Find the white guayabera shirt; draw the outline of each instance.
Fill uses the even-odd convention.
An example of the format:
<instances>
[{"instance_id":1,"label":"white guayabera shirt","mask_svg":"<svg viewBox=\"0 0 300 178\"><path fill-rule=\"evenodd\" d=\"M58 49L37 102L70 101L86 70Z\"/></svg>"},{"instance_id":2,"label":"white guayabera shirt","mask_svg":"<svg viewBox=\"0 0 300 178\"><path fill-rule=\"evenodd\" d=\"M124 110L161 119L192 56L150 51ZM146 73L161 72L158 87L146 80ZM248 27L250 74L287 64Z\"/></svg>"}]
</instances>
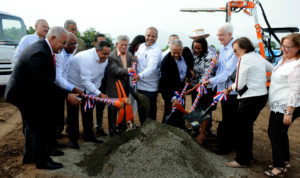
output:
<instances>
[{"instance_id":1,"label":"white guayabera shirt","mask_svg":"<svg viewBox=\"0 0 300 178\"><path fill-rule=\"evenodd\" d=\"M137 73L140 77L140 79L137 84L137 89L152 92L158 91L158 88L160 76L160 66L162 55L161 50L157 44L156 43L147 47L145 43L141 44L137 52L136 53L137 59L138 57Z\"/></svg>"},{"instance_id":2,"label":"white guayabera shirt","mask_svg":"<svg viewBox=\"0 0 300 178\"><path fill-rule=\"evenodd\" d=\"M83 91L86 90L87 93L92 93L97 95L98 96L102 93L99 89L101 85L102 80L104 76L106 65L107 67L108 60L107 60L103 63L101 63L95 48L93 48L88 50L82 51L76 54L71 61L70 64L68 75L68 81Z\"/></svg>"}]
</instances>

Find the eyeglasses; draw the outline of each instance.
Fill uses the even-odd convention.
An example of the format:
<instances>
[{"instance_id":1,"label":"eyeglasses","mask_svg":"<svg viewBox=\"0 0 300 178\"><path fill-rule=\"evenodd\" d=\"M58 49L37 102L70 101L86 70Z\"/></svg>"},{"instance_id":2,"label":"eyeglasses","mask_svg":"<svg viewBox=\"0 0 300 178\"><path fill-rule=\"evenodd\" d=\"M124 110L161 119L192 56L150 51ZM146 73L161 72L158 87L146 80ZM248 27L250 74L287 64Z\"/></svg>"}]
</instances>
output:
<instances>
[{"instance_id":1,"label":"eyeglasses","mask_svg":"<svg viewBox=\"0 0 300 178\"><path fill-rule=\"evenodd\" d=\"M282 48L288 50L295 47L296 46L288 46L290 47L282 45Z\"/></svg>"}]
</instances>

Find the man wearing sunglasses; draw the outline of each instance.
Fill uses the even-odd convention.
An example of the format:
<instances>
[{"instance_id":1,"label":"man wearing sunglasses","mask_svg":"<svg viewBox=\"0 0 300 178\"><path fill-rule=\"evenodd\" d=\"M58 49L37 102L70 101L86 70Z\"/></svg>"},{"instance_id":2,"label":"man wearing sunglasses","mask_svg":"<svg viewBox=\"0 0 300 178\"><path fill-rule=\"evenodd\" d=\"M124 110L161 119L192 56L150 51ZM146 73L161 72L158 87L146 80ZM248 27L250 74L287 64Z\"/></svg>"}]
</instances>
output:
<instances>
[{"instance_id":1,"label":"man wearing sunglasses","mask_svg":"<svg viewBox=\"0 0 300 178\"><path fill-rule=\"evenodd\" d=\"M56 59L56 83L63 88L73 93L81 93L82 91L77 88L67 80L67 76L70 62L73 56L73 54L77 46L77 38L73 33L69 32L68 33L68 41L67 45L63 48L61 53L55 55ZM63 131L65 122L64 115L64 109L65 101L64 99L57 101L57 115L56 119L57 123L56 138L60 138L62 137L61 132Z\"/></svg>"}]
</instances>

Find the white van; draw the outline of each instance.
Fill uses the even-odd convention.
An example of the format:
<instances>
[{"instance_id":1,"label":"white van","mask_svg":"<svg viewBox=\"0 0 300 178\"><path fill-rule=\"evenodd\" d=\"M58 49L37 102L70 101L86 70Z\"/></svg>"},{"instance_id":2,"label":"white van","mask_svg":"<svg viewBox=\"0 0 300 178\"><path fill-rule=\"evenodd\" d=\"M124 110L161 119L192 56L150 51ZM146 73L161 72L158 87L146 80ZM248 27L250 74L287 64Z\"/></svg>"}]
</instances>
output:
<instances>
[{"instance_id":1,"label":"white van","mask_svg":"<svg viewBox=\"0 0 300 178\"><path fill-rule=\"evenodd\" d=\"M22 18L19 17L8 13L2 12L0 10L0 86L2 85L6 85L12 72L14 65L13 61L13 56L16 49L21 39L25 34L26 36L26 28Z\"/></svg>"}]
</instances>

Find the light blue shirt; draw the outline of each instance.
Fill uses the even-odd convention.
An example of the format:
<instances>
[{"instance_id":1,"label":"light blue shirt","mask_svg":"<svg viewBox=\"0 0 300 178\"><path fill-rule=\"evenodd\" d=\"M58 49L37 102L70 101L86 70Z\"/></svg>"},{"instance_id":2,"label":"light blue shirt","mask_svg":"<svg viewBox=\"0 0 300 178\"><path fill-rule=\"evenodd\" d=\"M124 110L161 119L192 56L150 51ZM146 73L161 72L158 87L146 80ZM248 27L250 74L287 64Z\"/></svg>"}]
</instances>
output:
<instances>
[{"instance_id":1,"label":"light blue shirt","mask_svg":"<svg viewBox=\"0 0 300 178\"><path fill-rule=\"evenodd\" d=\"M67 79L69 67L70 66L70 62L72 59L73 54L69 54L63 49L60 54L55 54L56 70L56 83L63 88L66 89L71 92L74 88L75 86L69 82L68 81Z\"/></svg>"},{"instance_id":2,"label":"light blue shirt","mask_svg":"<svg viewBox=\"0 0 300 178\"><path fill-rule=\"evenodd\" d=\"M15 52L14 57L14 62L16 63L18 59L18 58L21 53L26 47L39 40L40 39L38 35L35 33L33 34L27 35L23 37L22 38Z\"/></svg>"},{"instance_id":3,"label":"light blue shirt","mask_svg":"<svg viewBox=\"0 0 300 178\"><path fill-rule=\"evenodd\" d=\"M160 76L160 66L162 55L161 50L157 44L156 43L147 47L145 43L141 44L137 52L136 53L137 59L138 57L137 73L140 77L140 79L137 83L137 88L140 90L148 91L150 92L154 92L158 91L158 88Z\"/></svg>"},{"instance_id":4,"label":"light blue shirt","mask_svg":"<svg viewBox=\"0 0 300 178\"><path fill-rule=\"evenodd\" d=\"M216 66L217 68L215 77L210 78L210 82L213 86L213 88L217 87L217 91L220 92L224 90L227 85L227 87L233 84L231 80L228 80L229 76L236 70L237 66L238 59L237 58L234 54L233 51L232 44L234 40L232 39L226 46L222 46L220 52L220 54L218 62ZM236 94L237 96L237 92L233 91L229 94Z\"/></svg>"},{"instance_id":5,"label":"light blue shirt","mask_svg":"<svg viewBox=\"0 0 300 178\"><path fill-rule=\"evenodd\" d=\"M176 62L178 69L180 77L181 82L183 82L185 78L187 70L187 66L185 61L182 55L180 60L176 60L174 59Z\"/></svg>"}]
</instances>

